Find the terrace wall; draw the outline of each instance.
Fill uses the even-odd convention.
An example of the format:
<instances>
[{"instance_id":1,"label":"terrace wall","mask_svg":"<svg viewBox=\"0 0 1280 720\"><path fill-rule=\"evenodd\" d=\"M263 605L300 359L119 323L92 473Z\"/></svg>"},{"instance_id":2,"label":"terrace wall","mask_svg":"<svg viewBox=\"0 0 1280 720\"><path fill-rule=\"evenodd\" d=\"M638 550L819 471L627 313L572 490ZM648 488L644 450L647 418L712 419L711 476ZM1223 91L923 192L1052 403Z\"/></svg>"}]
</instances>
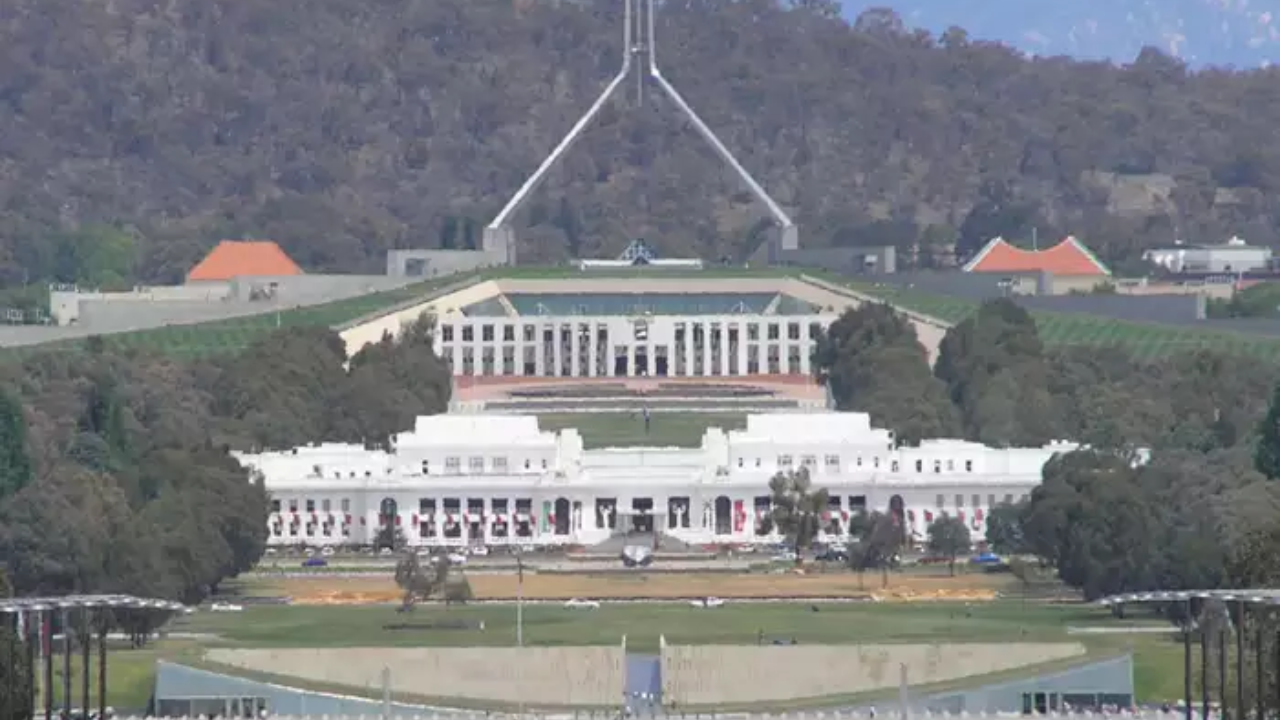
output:
<instances>
[{"instance_id":1,"label":"terrace wall","mask_svg":"<svg viewBox=\"0 0 1280 720\"><path fill-rule=\"evenodd\" d=\"M905 664L909 669L909 682L913 685L927 685L988 674L1084 655L1085 647L1077 643L971 644L909 644L842 646L666 646L661 655L664 703L680 706L783 701L848 695L895 688L900 683L900 667Z\"/></svg>"},{"instance_id":2,"label":"terrace wall","mask_svg":"<svg viewBox=\"0 0 1280 720\"><path fill-rule=\"evenodd\" d=\"M395 648L285 649L213 649L206 656L212 661L252 671L291 676L328 685L380 689L382 668L390 668L392 693L429 698L456 698L514 704L520 702L536 705L598 707L616 705L625 692L625 659L622 647Z\"/></svg>"}]
</instances>

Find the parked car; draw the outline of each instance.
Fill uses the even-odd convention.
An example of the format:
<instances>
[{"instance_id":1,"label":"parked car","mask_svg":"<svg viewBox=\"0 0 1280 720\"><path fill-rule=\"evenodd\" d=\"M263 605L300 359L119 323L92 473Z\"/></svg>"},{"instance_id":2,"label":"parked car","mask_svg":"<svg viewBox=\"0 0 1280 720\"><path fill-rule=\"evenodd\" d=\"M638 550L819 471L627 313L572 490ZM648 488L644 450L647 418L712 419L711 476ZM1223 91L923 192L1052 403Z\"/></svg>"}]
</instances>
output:
<instances>
[{"instance_id":1,"label":"parked car","mask_svg":"<svg viewBox=\"0 0 1280 720\"><path fill-rule=\"evenodd\" d=\"M302 567L307 568L311 568L328 567L328 561L322 557L309 557L302 562Z\"/></svg>"},{"instance_id":2,"label":"parked car","mask_svg":"<svg viewBox=\"0 0 1280 720\"><path fill-rule=\"evenodd\" d=\"M725 603L725 601L716 597L708 597L692 601L691 605L696 608L717 608L722 607Z\"/></svg>"},{"instance_id":3,"label":"parked car","mask_svg":"<svg viewBox=\"0 0 1280 720\"><path fill-rule=\"evenodd\" d=\"M577 598L573 598L566 602L564 607L568 609L599 609L600 605L598 601Z\"/></svg>"},{"instance_id":4,"label":"parked car","mask_svg":"<svg viewBox=\"0 0 1280 720\"><path fill-rule=\"evenodd\" d=\"M210 610L216 612L239 612L244 610L243 606L237 604L222 602L215 602L210 606Z\"/></svg>"}]
</instances>

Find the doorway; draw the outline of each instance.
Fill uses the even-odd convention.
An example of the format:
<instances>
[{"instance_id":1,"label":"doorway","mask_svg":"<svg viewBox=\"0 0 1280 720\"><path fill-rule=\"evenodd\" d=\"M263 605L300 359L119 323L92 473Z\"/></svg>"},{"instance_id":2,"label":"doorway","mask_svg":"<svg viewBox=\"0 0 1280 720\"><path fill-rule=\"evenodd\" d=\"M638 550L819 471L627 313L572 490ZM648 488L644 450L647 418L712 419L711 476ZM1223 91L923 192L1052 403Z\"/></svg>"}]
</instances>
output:
<instances>
[{"instance_id":1,"label":"doorway","mask_svg":"<svg viewBox=\"0 0 1280 720\"><path fill-rule=\"evenodd\" d=\"M653 518L654 502L652 498L635 498L632 502L632 530L637 533L652 533L654 530L654 522Z\"/></svg>"}]
</instances>

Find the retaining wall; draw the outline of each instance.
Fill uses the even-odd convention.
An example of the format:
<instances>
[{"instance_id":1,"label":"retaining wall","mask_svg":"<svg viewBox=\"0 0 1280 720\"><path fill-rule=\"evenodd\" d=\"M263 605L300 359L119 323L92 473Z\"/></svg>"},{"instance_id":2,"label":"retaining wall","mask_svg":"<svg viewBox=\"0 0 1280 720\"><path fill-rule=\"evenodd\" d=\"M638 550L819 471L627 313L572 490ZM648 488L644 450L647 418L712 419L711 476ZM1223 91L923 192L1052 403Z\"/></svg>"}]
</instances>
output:
<instances>
[{"instance_id":1,"label":"retaining wall","mask_svg":"<svg viewBox=\"0 0 1280 720\"><path fill-rule=\"evenodd\" d=\"M835 646L666 646L661 655L664 703L680 706L781 701L849 695L898 687L901 665L907 665L910 685L919 686L984 675L1083 655L1086 649L1078 643L1036 644L912 644Z\"/></svg>"},{"instance_id":2,"label":"retaining wall","mask_svg":"<svg viewBox=\"0 0 1280 720\"><path fill-rule=\"evenodd\" d=\"M212 649L207 654L208 660L252 671L295 677L328 685L380 689L383 666L390 668L392 692L424 698L462 698L472 700L556 706L599 706L616 705L625 692L625 657L621 647L466 648L352 648L330 649Z\"/></svg>"}]
</instances>

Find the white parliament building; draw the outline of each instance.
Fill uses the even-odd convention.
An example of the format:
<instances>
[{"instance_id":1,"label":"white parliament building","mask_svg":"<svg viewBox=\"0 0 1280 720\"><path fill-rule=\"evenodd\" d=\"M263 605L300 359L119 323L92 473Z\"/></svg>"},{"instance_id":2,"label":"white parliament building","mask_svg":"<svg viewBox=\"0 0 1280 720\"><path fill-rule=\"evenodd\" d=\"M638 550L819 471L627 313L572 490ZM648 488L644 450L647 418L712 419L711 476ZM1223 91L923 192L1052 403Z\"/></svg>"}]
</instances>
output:
<instances>
[{"instance_id":1,"label":"white parliament building","mask_svg":"<svg viewBox=\"0 0 1280 720\"><path fill-rule=\"evenodd\" d=\"M1022 498L1041 482L1042 467L1053 455L1077 448L1065 441L1038 448L997 449L961 440L927 440L917 447L898 446L891 431L872 427L866 413L795 412L749 415L745 430L707 429L698 449L660 447L585 449L577 430L543 431L534 416L447 414L418 417L412 430L393 436L388 452L347 444L321 444L284 451L236 455L242 464L260 473L272 498L269 545L365 545L373 543L381 527L396 527L413 546L528 545L592 545L623 531L654 532L685 542L739 544L771 541L762 521L770 509L768 482L777 472L807 468L816 486L829 490L829 507L823 518L825 540L845 536L851 515L868 510L895 514L914 537L923 540L928 524L943 514L961 518L977 539L985 532L986 517L993 507Z\"/></svg>"}]
</instances>

